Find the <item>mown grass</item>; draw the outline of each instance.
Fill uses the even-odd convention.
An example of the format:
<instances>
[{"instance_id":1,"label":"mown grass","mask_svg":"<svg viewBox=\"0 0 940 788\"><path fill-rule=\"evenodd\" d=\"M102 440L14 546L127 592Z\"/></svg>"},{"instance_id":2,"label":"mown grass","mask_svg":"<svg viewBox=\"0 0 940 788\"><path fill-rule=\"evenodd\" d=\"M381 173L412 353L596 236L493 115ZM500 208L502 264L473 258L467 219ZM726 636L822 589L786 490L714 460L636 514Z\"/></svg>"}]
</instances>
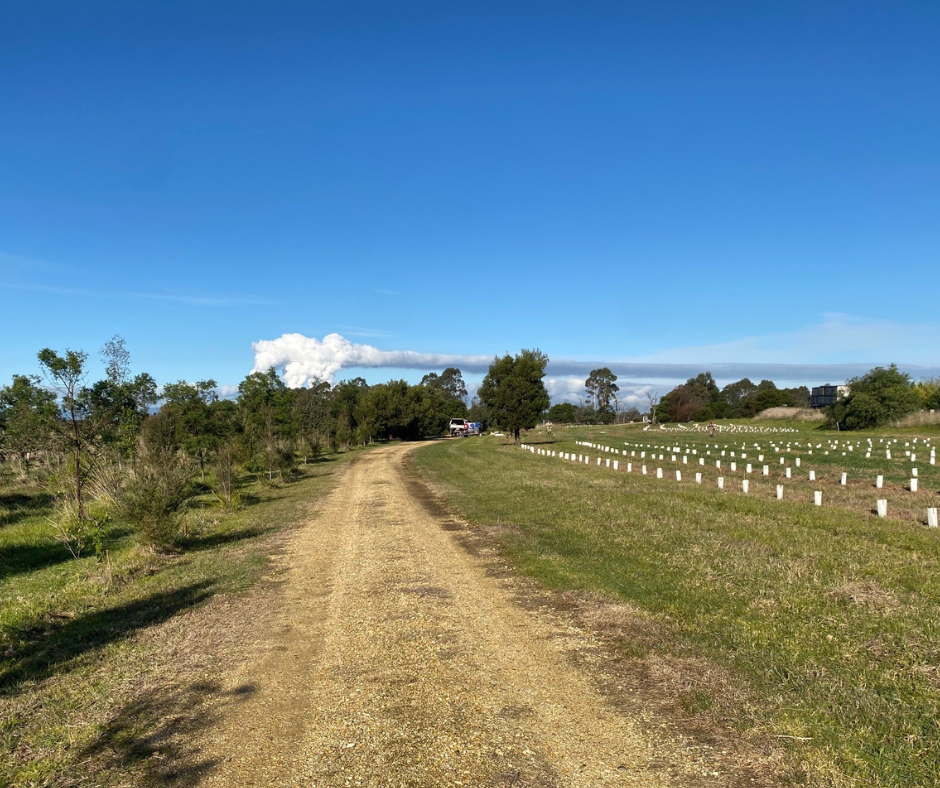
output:
<instances>
[{"instance_id":1,"label":"mown grass","mask_svg":"<svg viewBox=\"0 0 940 788\"><path fill-rule=\"evenodd\" d=\"M54 536L49 523L50 501L39 489L23 483L8 484L0 490L0 786L93 785L127 784L128 775L75 772L76 760L106 731L113 709L133 695L133 687L148 668L149 656L135 637L146 630L192 610L218 595L238 593L256 583L268 570L272 536L301 522L310 504L330 490L337 465L356 455L354 451L302 467L295 478L276 487L245 483L242 509L223 513L204 496L196 500L188 513L188 534L175 554L155 554L132 529L115 529L108 544L108 562L100 562L92 556L74 560ZM135 727L132 719L124 736L133 738Z\"/></svg>"},{"instance_id":2,"label":"mown grass","mask_svg":"<svg viewBox=\"0 0 940 788\"><path fill-rule=\"evenodd\" d=\"M419 469L472 524L497 527L504 548L517 567L552 589L589 591L630 603L647 622L624 637L623 652L638 661L652 655L712 664L740 690L690 680L681 691L687 709L705 709L788 748L786 780L816 786L926 786L940 783L940 536L915 523L877 518L844 506L814 507L810 502L720 492L714 487L663 480L535 456L491 437L439 443L414 454ZM545 448L564 448L574 439L642 440L650 434L629 428L574 429L563 435L530 434L529 440Z\"/></svg>"}]
</instances>

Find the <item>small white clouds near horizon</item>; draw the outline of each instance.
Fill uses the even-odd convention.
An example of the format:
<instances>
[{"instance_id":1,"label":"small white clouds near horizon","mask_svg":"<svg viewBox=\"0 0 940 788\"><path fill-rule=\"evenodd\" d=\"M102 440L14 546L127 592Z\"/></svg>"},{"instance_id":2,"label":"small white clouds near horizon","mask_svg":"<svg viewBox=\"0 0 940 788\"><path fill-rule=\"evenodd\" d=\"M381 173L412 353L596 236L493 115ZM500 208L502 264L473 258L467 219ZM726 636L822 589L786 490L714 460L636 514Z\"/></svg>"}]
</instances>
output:
<instances>
[{"instance_id":1,"label":"small white clouds near horizon","mask_svg":"<svg viewBox=\"0 0 940 788\"><path fill-rule=\"evenodd\" d=\"M821 322L813 325L742 337L728 342L670 348L630 359L635 362L670 363L688 363L700 360L708 364L743 362L798 365L862 363L890 359L900 363L936 366L940 361L940 323L904 323L882 319L873 319L844 313L833 312L823 314ZM786 326L786 311L783 307L773 319L778 327Z\"/></svg>"},{"instance_id":2,"label":"small white clouds near horizon","mask_svg":"<svg viewBox=\"0 0 940 788\"><path fill-rule=\"evenodd\" d=\"M553 402L569 402L576 404L586 399L585 377L576 375L564 376L553 376L547 375L544 379L547 392ZM636 407L641 410L649 404L646 392L656 390L656 386L618 379L617 383L619 390L617 394L617 402L620 407L627 408Z\"/></svg>"}]
</instances>

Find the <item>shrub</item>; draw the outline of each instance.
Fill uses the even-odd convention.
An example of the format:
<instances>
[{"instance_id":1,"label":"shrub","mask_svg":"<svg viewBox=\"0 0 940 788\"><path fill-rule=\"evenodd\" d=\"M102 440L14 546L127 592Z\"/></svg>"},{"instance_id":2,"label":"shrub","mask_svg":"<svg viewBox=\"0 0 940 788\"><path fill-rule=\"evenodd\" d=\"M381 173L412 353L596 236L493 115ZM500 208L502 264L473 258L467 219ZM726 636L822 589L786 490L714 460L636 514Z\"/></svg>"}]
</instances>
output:
<instances>
[{"instance_id":1,"label":"shrub","mask_svg":"<svg viewBox=\"0 0 940 788\"><path fill-rule=\"evenodd\" d=\"M895 364L887 368L877 367L860 377L848 381L849 393L826 410L831 422L845 429L853 430L875 427L903 418L921 407L921 398L908 375L899 371Z\"/></svg>"},{"instance_id":2,"label":"shrub","mask_svg":"<svg viewBox=\"0 0 940 788\"><path fill-rule=\"evenodd\" d=\"M118 513L122 519L140 528L152 547L166 548L173 546L180 535L181 527L179 513L189 496L193 473L188 464L177 458L175 462L150 465L141 464L133 473L121 492L118 502Z\"/></svg>"}]
</instances>

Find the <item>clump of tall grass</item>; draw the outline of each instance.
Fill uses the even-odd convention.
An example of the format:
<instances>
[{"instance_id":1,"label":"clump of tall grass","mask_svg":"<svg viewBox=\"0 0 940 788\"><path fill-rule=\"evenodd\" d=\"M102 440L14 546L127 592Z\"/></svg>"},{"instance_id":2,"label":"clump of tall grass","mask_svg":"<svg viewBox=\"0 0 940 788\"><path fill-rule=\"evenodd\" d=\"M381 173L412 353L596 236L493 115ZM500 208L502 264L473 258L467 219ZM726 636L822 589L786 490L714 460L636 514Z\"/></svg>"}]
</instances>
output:
<instances>
[{"instance_id":1,"label":"clump of tall grass","mask_svg":"<svg viewBox=\"0 0 940 788\"><path fill-rule=\"evenodd\" d=\"M896 422L894 426L903 427L928 426L940 425L940 410L922 410L909 414Z\"/></svg>"},{"instance_id":2,"label":"clump of tall grass","mask_svg":"<svg viewBox=\"0 0 940 788\"><path fill-rule=\"evenodd\" d=\"M108 501L99 502L87 495L87 485L84 507L80 510L73 480L75 476L74 462L67 462L52 470L46 480L46 486L53 500L53 513L46 519L55 537L76 560L91 549L99 559L103 556L106 538L111 526L110 506Z\"/></svg>"},{"instance_id":3,"label":"clump of tall grass","mask_svg":"<svg viewBox=\"0 0 940 788\"><path fill-rule=\"evenodd\" d=\"M767 419L815 422L820 422L825 421L826 417L821 409L801 408L785 406L767 408L753 417L757 420Z\"/></svg>"}]
</instances>

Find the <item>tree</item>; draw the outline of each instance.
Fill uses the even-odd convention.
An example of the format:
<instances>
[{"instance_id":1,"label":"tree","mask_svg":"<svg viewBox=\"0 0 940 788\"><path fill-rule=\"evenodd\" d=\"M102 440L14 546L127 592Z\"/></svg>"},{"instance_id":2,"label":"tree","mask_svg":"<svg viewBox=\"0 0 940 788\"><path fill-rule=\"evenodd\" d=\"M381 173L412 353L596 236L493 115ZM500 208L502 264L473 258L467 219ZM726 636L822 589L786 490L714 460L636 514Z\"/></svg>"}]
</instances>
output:
<instances>
[{"instance_id":1,"label":"tree","mask_svg":"<svg viewBox=\"0 0 940 788\"><path fill-rule=\"evenodd\" d=\"M140 528L152 547L167 548L173 545L180 536L180 512L191 494L192 467L190 461L183 458L179 451L178 430L171 411L165 409L145 423L141 436L139 459L117 496L117 511L120 517Z\"/></svg>"},{"instance_id":2,"label":"tree","mask_svg":"<svg viewBox=\"0 0 940 788\"><path fill-rule=\"evenodd\" d=\"M353 438L357 424L354 416L359 399L368 391L369 387L365 379L358 377L352 380L339 381L332 389L332 411L336 427L334 438L336 446L345 450Z\"/></svg>"},{"instance_id":3,"label":"tree","mask_svg":"<svg viewBox=\"0 0 940 788\"><path fill-rule=\"evenodd\" d=\"M122 337L116 335L100 350L100 356L106 367L106 378L93 384L83 395L88 400L91 417L100 425L102 442L117 449L121 455L128 455L134 452L143 421L149 416L151 407L158 401L157 384L151 375L144 373L130 378L130 354Z\"/></svg>"},{"instance_id":4,"label":"tree","mask_svg":"<svg viewBox=\"0 0 940 788\"><path fill-rule=\"evenodd\" d=\"M901 418L919 409L922 401L909 376L899 371L895 364L887 368L877 367L862 376L851 379L847 382L848 394L839 397L835 403L827 408L829 420L844 429L852 430L875 427Z\"/></svg>"},{"instance_id":5,"label":"tree","mask_svg":"<svg viewBox=\"0 0 940 788\"><path fill-rule=\"evenodd\" d=\"M571 402L564 402L553 405L549 408L548 415L549 420L555 423L564 424L574 423L576 418L575 407Z\"/></svg>"},{"instance_id":6,"label":"tree","mask_svg":"<svg viewBox=\"0 0 940 788\"><path fill-rule=\"evenodd\" d=\"M41 387L39 378L34 376L14 375L12 385L0 388L0 445L4 452L17 456L22 464L24 473L28 475L31 458L39 451L49 445L50 433L57 415L56 399L55 394Z\"/></svg>"},{"instance_id":7,"label":"tree","mask_svg":"<svg viewBox=\"0 0 940 788\"><path fill-rule=\"evenodd\" d=\"M486 429L490 421L489 408L480 401L478 396L474 397L468 410L466 417L469 421L481 424L481 430Z\"/></svg>"},{"instance_id":8,"label":"tree","mask_svg":"<svg viewBox=\"0 0 940 788\"><path fill-rule=\"evenodd\" d=\"M309 455L316 460L322 452L323 445L328 442L333 431L334 420L332 412L332 390L329 382L316 380L306 388L296 390L293 404L294 418L297 429L298 446L306 464Z\"/></svg>"},{"instance_id":9,"label":"tree","mask_svg":"<svg viewBox=\"0 0 940 788\"><path fill-rule=\"evenodd\" d=\"M292 455L286 448L288 441L294 437L294 427L292 405L294 394L277 375L275 368L271 367L266 371L249 374L239 385L238 405L242 415L249 457L253 457L254 462L261 462L271 482L275 471L280 471L290 466Z\"/></svg>"},{"instance_id":10,"label":"tree","mask_svg":"<svg viewBox=\"0 0 940 788\"><path fill-rule=\"evenodd\" d=\"M72 489L79 528L87 521L85 502L85 491L91 467L91 450L99 433L95 420L91 416L91 409L87 397L82 396L86 377L87 352L67 349L63 357L46 347L38 353L38 358L51 389L58 394L59 408L59 418L53 422L55 431L71 458L72 466Z\"/></svg>"},{"instance_id":11,"label":"tree","mask_svg":"<svg viewBox=\"0 0 940 788\"><path fill-rule=\"evenodd\" d=\"M616 395L619 389L615 382L618 378L608 367L592 370L585 382L585 386L588 396L588 401L597 412L600 420L604 421L603 415L607 413L613 414L617 399Z\"/></svg>"},{"instance_id":12,"label":"tree","mask_svg":"<svg viewBox=\"0 0 940 788\"><path fill-rule=\"evenodd\" d=\"M420 383L430 388L435 388L441 390L447 398L463 400L467 397L467 390L461 372L458 368L448 367L442 372L440 376L433 372L425 375Z\"/></svg>"},{"instance_id":13,"label":"tree","mask_svg":"<svg viewBox=\"0 0 940 788\"><path fill-rule=\"evenodd\" d=\"M940 377L926 378L916 384L915 389L921 399L922 404L922 408L934 410L940 409Z\"/></svg>"},{"instance_id":14,"label":"tree","mask_svg":"<svg viewBox=\"0 0 940 788\"><path fill-rule=\"evenodd\" d=\"M729 415L733 417L744 417L748 408L748 403L757 390L757 386L748 378L744 378L739 381L726 385L721 391L722 397L728 406L729 410Z\"/></svg>"},{"instance_id":15,"label":"tree","mask_svg":"<svg viewBox=\"0 0 940 788\"><path fill-rule=\"evenodd\" d=\"M223 437L219 432L212 418L212 405L219 400L216 391L216 381L210 379L190 384L183 380L164 386L164 394L165 402L160 412L169 414L178 433L178 438L184 453L198 460L202 482L205 483L205 464L210 452L217 448Z\"/></svg>"},{"instance_id":16,"label":"tree","mask_svg":"<svg viewBox=\"0 0 940 788\"><path fill-rule=\"evenodd\" d=\"M631 407L618 408L615 421L619 424L626 423L630 423L641 420L642 416L638 408L634 406L629 406Z\"/></svg>"},{"instance_id":17,"label":"tree","mask_svg":"<svg viewBox=\"0 0 940 788\"><path fill-rule=\"evenodd\" d=\"M648 411L652 425L656 423L656 415L660 400L659 392L651 387L648 387L642 391L648 403Z\"/></svg>"},{"instance_id":18,"label":"tree","mask_svg":"<svg viewBox=\"0 0 940 788\"><path fill-rule=\"evenodd\" d=\"M550 406L550 399L543 383L548 357L539 350L523 350L514 357L508 355L493 360L477 394L482 403L487 406L490 418L501 428L511 431L517 443L520 438L520 431L536 426L542 414Z\"/></svg>"},{"instance_id":19,"label":"tree","mask_svg":"<svg viewBox=\"0 0 940 788\"><path fill-rule=\"evenodd\" d=\"M460 370L456 368L450 367L445 369L441 375L432 372L425 375L421 382L421 386L425 389L430 398L425 407L435 410L438 414L436 418L437 425L429 427L430 431L427 435L439 435L444 432L449 421L453 418L467 418L468 410L465 399L468 394Z\"/></svg>"},{"instance_id":20,"label":"tree","mask_svg":"<svg viewBox=\"0 0 940 788\"><path fill-rule=\"evenodd\" d=\"M727 413L728 407L710 372L704 372L677 387L667 394L659 404L659 414L662 419L678 422L699 421L723 417Z\"/></svg>"}]
</instances>

